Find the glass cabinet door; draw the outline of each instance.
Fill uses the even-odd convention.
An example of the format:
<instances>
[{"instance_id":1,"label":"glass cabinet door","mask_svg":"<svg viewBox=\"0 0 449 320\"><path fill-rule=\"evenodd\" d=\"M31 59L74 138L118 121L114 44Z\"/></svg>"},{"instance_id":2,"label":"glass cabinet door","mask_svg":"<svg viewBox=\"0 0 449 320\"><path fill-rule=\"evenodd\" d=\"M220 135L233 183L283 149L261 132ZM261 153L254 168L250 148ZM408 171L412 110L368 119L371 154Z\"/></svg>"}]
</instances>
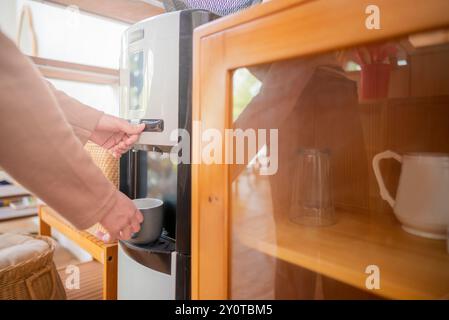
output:
<instances>
[{"instance_id":1,"label":"glass cabinet door","mask_svg":"<svg viewBox=\"0 0 449 320\"><path fill-rule=\"evenodd\" d=\"M229 294L231 299L308 299L449 298L449 255L446 241L449 222L449 94L449 30L435 30L424 34L413 34L403 38L305 57L236 69L233 73L232 107L233 123L233 164L230 168L230 209Z\"/></svg>"}]
</instances>

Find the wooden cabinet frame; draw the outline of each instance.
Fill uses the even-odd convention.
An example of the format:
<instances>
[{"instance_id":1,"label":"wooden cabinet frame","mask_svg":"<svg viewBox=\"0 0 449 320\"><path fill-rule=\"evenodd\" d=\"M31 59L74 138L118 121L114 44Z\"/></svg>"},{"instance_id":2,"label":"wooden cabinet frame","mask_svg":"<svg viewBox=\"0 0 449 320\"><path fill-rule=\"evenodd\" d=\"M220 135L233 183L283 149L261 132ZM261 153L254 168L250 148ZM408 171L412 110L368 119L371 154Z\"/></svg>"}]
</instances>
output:
<instances>
[{"instance_id":1,"label":"wooden cabinet frame","mask_svg":"<svg viewBox=\"0 0 449 320\"><path fill-rule=\"evenodd\" d=\"M232 72L237 68L279 60L319 53L436 28L449 26L449 2L445 0L430 0L411 3L407 0L284 0L271 2L249 9L242 13L226 17L197 29L194 38L193 101L193 120L202 122L201 129L193 133L192 144L194 161L200 159L201 149L201 130L214 127L224 134L224 129L232 127ZM221 164L193 164L192 172L192 299L228 299L229 295L230 210L229 206L230 198L229 165ZM366 7L372 3L380 7L381 30L369 30L365 27Z\"/></svg>"}]
</instances>

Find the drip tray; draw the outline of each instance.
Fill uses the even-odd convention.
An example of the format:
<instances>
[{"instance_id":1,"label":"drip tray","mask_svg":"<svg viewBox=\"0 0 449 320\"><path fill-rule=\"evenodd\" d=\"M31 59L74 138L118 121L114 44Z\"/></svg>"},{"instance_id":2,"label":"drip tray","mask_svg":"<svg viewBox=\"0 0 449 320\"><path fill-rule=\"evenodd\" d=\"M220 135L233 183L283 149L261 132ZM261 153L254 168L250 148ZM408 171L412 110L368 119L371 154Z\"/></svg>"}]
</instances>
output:
<instances>
[{"instance_id":1,"label":"drip tray","mask_svg":"<svg viewBox=\"0 0 449 320\"><path fill-rule=\"evenodd\" d=\"M124 252L132 259L146 267L150 268L157 271L165 273L170 275L172 272L171 268L172 262L171 264L172 255L171 253L175 251L175 241L162 235L159 239L152 243L146 244L135 244L125 241L120 240L119 243Z\"/></svg>"}]
</instances>

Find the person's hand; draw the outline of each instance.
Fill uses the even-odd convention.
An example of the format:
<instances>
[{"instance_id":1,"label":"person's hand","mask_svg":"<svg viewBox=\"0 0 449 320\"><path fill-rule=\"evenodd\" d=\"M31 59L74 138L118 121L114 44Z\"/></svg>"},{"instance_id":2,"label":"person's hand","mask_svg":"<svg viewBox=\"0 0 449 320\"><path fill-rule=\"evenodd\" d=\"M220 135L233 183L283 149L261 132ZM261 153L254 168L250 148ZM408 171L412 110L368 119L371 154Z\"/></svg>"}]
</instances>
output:
<instances>
[{"instance_id":1,"label":"person's hand","mask_svg":"<svg viewBox=\"0 0 449 320\"><path fill-rule=\"evenodd\" d=\"M138 139L145 126L144 124L134 125L131 124L127 121L104 113L90 137L90 140L100 146L110 151L115 158L119 158L123 153L127 152Z\"/></svg>"},{"instance_id":2,"label":"person's hand","mask_svg":"<svg viewBox=\"0 0 449 320\"><path fill-rule=\"evenodd\" d=\"M135 206L133 202L121 192L117 191L117 199L114 208L101 219L100 224L106 229L108 233L97 232L96 236L101 240L108 243L117 240L129 240L132 234L140 230L140 225L143 220L143 215Z\"/></svg>"}]
</instances>

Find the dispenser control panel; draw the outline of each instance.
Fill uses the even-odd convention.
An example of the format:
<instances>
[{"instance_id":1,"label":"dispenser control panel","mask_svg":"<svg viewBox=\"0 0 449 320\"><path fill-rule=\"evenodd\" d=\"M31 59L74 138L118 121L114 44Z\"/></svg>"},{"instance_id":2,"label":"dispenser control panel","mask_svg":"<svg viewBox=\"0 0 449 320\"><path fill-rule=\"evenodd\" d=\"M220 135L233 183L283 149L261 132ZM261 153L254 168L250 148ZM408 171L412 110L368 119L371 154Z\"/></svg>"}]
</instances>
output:
<instances>
[{"instance_id":1,"label":"dispenser control panel","mask_svg":"<svg viewBox=\"0 0 449 320\"><path fill-rule=\"evenodd\" d=\"M180 12L174 12L147 19L132 26L126 30L122 39L122 48L120 66L120 116L134 123L145 123L146 127L137 144L141 145L162 146L174 146L178 140L175 131L178 127L179 95L179 68Z\"/></svg>"}]
</instances>

